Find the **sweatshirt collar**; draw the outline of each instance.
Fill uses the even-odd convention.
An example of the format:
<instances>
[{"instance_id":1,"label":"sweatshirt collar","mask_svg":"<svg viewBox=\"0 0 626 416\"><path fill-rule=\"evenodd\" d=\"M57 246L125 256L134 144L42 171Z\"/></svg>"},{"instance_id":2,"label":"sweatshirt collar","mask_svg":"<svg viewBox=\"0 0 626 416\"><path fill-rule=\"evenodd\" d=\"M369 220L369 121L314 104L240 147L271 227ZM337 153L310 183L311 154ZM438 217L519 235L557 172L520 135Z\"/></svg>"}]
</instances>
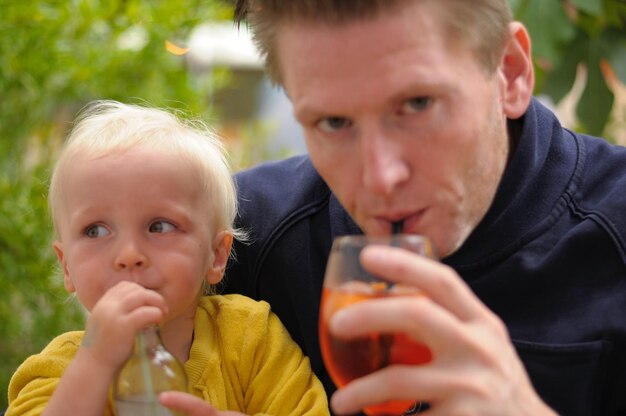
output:
<instances>
[{"instance_id":1,"label":"sweatshirt collar","mask_svg":"<svg viewBox=\"0 0 626 416\"><path fill-rule=\"evenodd\" d=\"M457 252L444 259L444 263L452 266L459 271L469 271L486 267L505 258L535 237L544 227L545 223L565 207L564 193L572 186L578 155L577 142L569 131L563 129L553 113L534 98L527 112L521 119L509 120L509 130L513 144L513 152L491 206L483 219Z\"/></svg>"}]
</instances>

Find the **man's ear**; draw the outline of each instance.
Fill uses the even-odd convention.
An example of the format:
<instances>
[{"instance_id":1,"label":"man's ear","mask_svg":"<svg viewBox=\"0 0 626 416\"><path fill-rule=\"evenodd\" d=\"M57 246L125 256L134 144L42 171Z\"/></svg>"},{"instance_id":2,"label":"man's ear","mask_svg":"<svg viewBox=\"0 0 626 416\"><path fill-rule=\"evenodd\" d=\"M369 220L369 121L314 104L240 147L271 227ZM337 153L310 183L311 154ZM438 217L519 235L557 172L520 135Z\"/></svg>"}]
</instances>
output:
<instances>
[{"instance_id":1,"label":"man's ear","mask_svg":"<svg viewBox=\"0 0 626 416\"><path fill-rule=\"evenodd\" d=\"M212 242L212 263L209 268L206 275L206 279L209 284L218 284L222 279L230 254L233 241L233 235L231 231L224 230L217 233Z\"/></svg>"},{"instance_id":2,"label":"man's ear","mask_svg":"<svg viewBox=\"0 0 626 416\"><path fill-rule=\"evenodd\" d=\"M511 119L516 119L522 116L526 111L532 97L534 85L534 70L531 53L531 43L529 35L525 27L520 22L513 22L509 24L509 37L506 43L502 60L500 70L505 82L503 92L503 107L505 115Z\"/></svg>"},{"instance_id":3,"label":"man's ear","mask_svg":"<svg viewBox=\"0 0 626 416\"><path fill-rule=\"evenodd\" d=\"M70 274L66 259L65 259L61 241L56 240L53 246L57 256L59 262L62 268L64 277L64 286L66 290L70 293L74 293L76 289L75 288L72 280Z\"/></svg>"}]
</instances>

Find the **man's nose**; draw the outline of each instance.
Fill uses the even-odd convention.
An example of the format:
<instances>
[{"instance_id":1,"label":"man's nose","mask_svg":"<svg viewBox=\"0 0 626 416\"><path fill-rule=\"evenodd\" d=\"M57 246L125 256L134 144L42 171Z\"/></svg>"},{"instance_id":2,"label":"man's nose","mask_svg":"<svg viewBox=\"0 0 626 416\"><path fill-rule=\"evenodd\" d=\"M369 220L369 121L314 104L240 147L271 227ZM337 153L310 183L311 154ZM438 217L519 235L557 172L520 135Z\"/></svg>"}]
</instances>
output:
<instances>
[{"instance_id":1,"label":"man's nose","mask_svg":"<svg viewBox=\"0 0 626 416\"><path fill-rule=\"evenodd\" d=\"M139 269L147 267L149 264L148 258L142 250L139 243L133 239L128 239L120 242L118 249L116 253L114 268L118 271Z\"/></svg>"},{"instance_id":2,"label":"man's nose","mask_svg":"<svg viewBox=\"0 0 626 416\"><path fill-rule=\"evenodd\" d=\"M401 140L394 140L393 135L386 136L382 128L375 128L363 134L361 143L362 153L362 163L363 181L366 188L377 194L388 196L394 192L402 184L410 178L410 165L406 162L410 155L405 154L407 149L403 148Z\"/></svg>"}]
</instances>

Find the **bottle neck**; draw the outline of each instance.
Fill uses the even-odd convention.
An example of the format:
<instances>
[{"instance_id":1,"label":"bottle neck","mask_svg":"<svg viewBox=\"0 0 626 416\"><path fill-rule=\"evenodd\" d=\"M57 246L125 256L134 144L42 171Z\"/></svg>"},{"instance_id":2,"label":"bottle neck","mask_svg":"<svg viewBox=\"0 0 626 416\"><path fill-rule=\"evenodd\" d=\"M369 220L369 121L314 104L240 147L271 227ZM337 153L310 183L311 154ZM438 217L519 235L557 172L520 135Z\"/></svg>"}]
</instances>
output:
<instances>
[{"instance_id":1,"label":"bottle neck","mask_svg":"<svg viewBox=\"0 0 626 416\"><path fill-rule=\"evenodd\" d=\"M143 328L137 332L135 339L135 351L141 351L152 350L156 349L162 345L162 343L159 326L155 325L150 325Z\"/></svg>"}]
</instances>

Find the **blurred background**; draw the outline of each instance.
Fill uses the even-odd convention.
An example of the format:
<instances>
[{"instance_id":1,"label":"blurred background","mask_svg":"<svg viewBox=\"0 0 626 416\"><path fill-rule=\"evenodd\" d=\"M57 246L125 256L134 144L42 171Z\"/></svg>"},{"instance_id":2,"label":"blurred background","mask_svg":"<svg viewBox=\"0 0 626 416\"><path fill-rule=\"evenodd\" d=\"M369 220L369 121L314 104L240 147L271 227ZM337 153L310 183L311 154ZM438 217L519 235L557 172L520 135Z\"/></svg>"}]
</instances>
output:
<instances>
[{"instance_id":1,"label":"blurred background","mask_svg":"<svg viewBox=\"0 0 626 416\"><path fill-rule=\"evenodd\" d=\"M235 171L261 162L306 152L299 127L293 119L290 104L281 90L269 85L245 26L238 28L232 23L232 3L224 0L48 0L0 0L0 410L6 407L6 391L11 374L27 356L38 351L60 332L84 328L84 311L64 290L51 245L51 230L46 203L47 184L52 162L77 112L92 99L109 99L172 108L208 122L225 139ZM510 0L517 19L524 21L531 32L537 77L536 94L556 111L563 123L573 129L597 135L622 145L626 143L626 2L620 0Z\"/></svg>"}]
</instances>

